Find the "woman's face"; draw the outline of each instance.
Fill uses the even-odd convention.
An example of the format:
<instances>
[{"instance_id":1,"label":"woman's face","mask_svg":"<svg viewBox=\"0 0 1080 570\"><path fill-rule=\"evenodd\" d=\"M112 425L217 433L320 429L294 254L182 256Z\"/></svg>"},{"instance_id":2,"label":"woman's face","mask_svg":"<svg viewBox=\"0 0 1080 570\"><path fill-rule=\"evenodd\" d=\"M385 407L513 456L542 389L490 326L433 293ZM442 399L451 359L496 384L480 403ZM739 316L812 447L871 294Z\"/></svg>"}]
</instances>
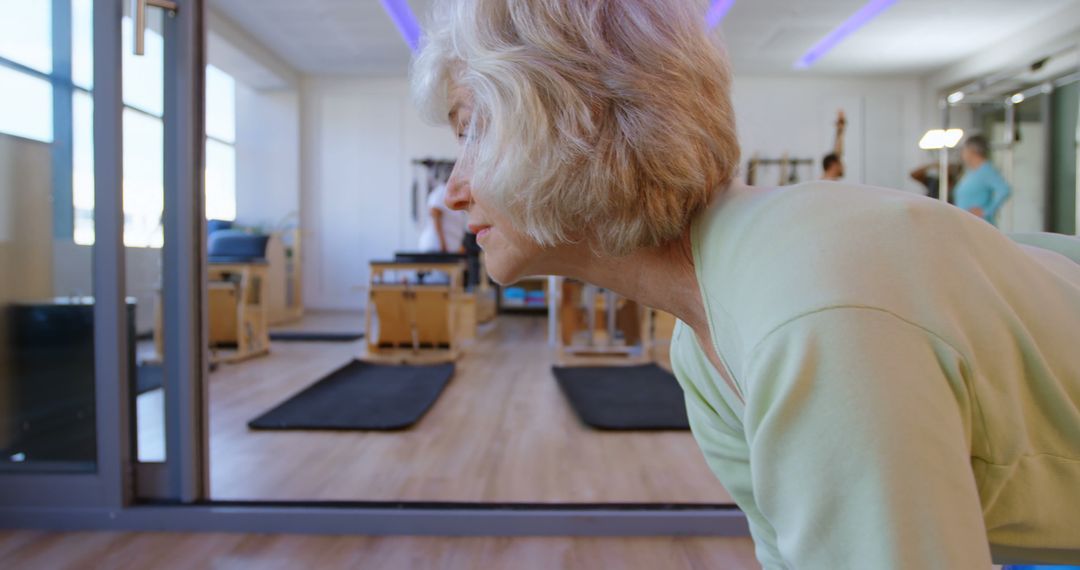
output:
<instances>
[{"instance_id":1,"label":"woman's face","mask_svg":"<svg viewBox=\"0 0 1080 570\"><path fill-rule=\"evenodd\" d=\"M446 204L449 208L468 212L468 229L477 235L478 244L485 252L486 270L495 281L503 285L510 284L525 276L540 273L539 265L544 249L516 227L502 210L487 201L482 192L475 194L472 187L472 161L466 138L473 113L471 97L464 89L456 88L451 90L451 105L450 122L458 141L461 155L447 183Z\"/></svg>"}]
</instances>

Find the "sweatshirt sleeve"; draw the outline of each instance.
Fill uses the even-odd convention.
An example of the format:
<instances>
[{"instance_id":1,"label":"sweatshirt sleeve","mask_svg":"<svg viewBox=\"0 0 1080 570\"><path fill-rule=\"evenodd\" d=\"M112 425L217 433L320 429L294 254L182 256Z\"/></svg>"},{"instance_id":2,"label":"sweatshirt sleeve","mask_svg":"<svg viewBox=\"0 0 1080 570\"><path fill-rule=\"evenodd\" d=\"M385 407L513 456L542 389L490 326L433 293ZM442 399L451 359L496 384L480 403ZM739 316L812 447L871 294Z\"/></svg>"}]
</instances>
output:
<instances>
[{"instance_id":1,"label":"sweatshirt sleeve","mask_svg":"<svg viewBox=\"0 0 1080 570\"><path fill-rule=\"evenodd\" d=\"M773 331L751 351L746 369L747 403L744 420L750 454L755 503L775 533L776 547L784 565L793 568L910 568L991 568L990 552L969 453L970 419L963 394L949 380L961 378L963 358L934 335L889 313L869 308L833 308L800 317Z\"/></svg>"}]
</instances>

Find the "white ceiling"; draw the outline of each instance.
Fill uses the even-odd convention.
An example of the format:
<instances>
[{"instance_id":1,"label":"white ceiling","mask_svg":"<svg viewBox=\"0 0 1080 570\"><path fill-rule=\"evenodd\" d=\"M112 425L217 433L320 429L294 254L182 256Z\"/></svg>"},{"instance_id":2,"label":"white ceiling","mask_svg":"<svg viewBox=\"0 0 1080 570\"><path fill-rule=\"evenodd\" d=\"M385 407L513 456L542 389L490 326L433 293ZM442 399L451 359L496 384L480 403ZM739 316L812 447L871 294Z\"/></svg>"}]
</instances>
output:
<instances>
[{"instance_id":1,"label":"white ceiling","mask_svg":"<svg viewBox=\"0 0 1080 570\"><path fill-rule=\"evenodd\" d=\"M899 0L877 17L851 35L815 64L808 72L835 74L911 74L928 72L977 53L1077 2L1066 0ZM794 2L790 0L741 0L736 3L720 28L737 71L745 73L772 73L792 71L792 64L814 44L865 4L867 0L819 0Z\"/></svg>"},{"instance_id":2,"label":"white ceiling","mask_svg":"<svg viewBox=\"0 0 1080 570\"><path fill-rule=\"evenodd\" d=\"M225 16L299 71L310 74L327 75L401 76L407 74L410 52L393 23L378 0L209 0L210 7ZM429 10L430 0L408 0L418 17Z\"/></svg>"},{"instance_id":3,"label":"white ceiling","mask_svg":"<svg viewBox=\"0 0 1080 570\"><path fill-rule=\"evenodd\" d=\"M899 0L878 17L846 39L810 69L798 73L823 74L914 74L928 72L998 44L1001 40L1080 0ZM410 52L378 0L210 0L209 4L302 73L328 75L403 76L407 71ZM865 4L865 0L737 0L720 29L737 73L774 74L793 72L792 63L816 42ZM415 13L423 17L431 0L408 0Z\"/></svg>"}]
</instances>

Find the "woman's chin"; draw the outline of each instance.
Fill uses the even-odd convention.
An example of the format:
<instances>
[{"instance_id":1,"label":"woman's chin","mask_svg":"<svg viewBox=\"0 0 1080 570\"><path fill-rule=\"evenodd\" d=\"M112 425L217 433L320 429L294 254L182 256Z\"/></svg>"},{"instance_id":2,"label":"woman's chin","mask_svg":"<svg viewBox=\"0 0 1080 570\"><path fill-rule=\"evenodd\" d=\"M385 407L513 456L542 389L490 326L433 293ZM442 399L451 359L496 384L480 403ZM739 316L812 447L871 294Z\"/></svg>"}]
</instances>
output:
<instances>
[{"instance_id":1,"label":"woman's chin","mask_svg":"<svg viewBox=\"0 0 1080 570\"><path fill-rule=\"evenodd\" d=\"M501 263L500 260L491 256L485 260L486 269L489 277L501 286L507 286L515 283L525 276L524 268L512 263Z\"/></svg>"},{"instance_id":2,"label":"woman's chin","mask_svg":"<svg viewBox=\"0 0 1080 570\"><path fill-rule=\"evenodd\" d=\"M496 283L501 286L508 286L513 284L520 280L522 276L516 273L500 271L489 266L487 269L488 276Z\"/></svg>"}]
</instances>

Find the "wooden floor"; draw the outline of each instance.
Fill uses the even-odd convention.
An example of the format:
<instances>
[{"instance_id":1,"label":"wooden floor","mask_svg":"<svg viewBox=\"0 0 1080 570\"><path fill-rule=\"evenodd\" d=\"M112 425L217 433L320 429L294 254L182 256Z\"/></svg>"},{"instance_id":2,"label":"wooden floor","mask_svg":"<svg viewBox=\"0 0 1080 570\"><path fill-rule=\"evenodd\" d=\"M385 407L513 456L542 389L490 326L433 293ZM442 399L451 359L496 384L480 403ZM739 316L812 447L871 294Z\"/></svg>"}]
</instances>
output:
<instances>
[{"instance_id":1,"label":"wooden floor","mask_svg":"<svg viewBox=\"0 0 1080 570\"><path fill-rule=\"evenodd\" d=\"M381 538L278 535L133 533L46 533L24 531L0 533L0 568L37 570L218 568L232 570L254 569L267 570L302 568L485 570L617 569L622 570L699 570L712 569L737 570L758 568L750 538L467 538L391 537Z\"/></svg>"},{"instance_id":2,"label":"wooden floor","mask_svg":"<svg viewBox=\"0 0 1080 570\"><path fill-rule=\"evenodd\" d=\"M289 432L248 430L246 423L361 353L364 343L274 343L269 356L219 368L210 378L211 498L218 500L339 500L570 503L729 503L731 499L709 470L689 432L599 432L583 426L569 408L550 371L554 356L546 344L546 320L538 317L502 317L458 360L455 377L429 413L412 429L400 432ZM156 424L140 401L140 428L150 433ZM152 393L140 397L152 403Z\"/></svg>"}]
</instances>

